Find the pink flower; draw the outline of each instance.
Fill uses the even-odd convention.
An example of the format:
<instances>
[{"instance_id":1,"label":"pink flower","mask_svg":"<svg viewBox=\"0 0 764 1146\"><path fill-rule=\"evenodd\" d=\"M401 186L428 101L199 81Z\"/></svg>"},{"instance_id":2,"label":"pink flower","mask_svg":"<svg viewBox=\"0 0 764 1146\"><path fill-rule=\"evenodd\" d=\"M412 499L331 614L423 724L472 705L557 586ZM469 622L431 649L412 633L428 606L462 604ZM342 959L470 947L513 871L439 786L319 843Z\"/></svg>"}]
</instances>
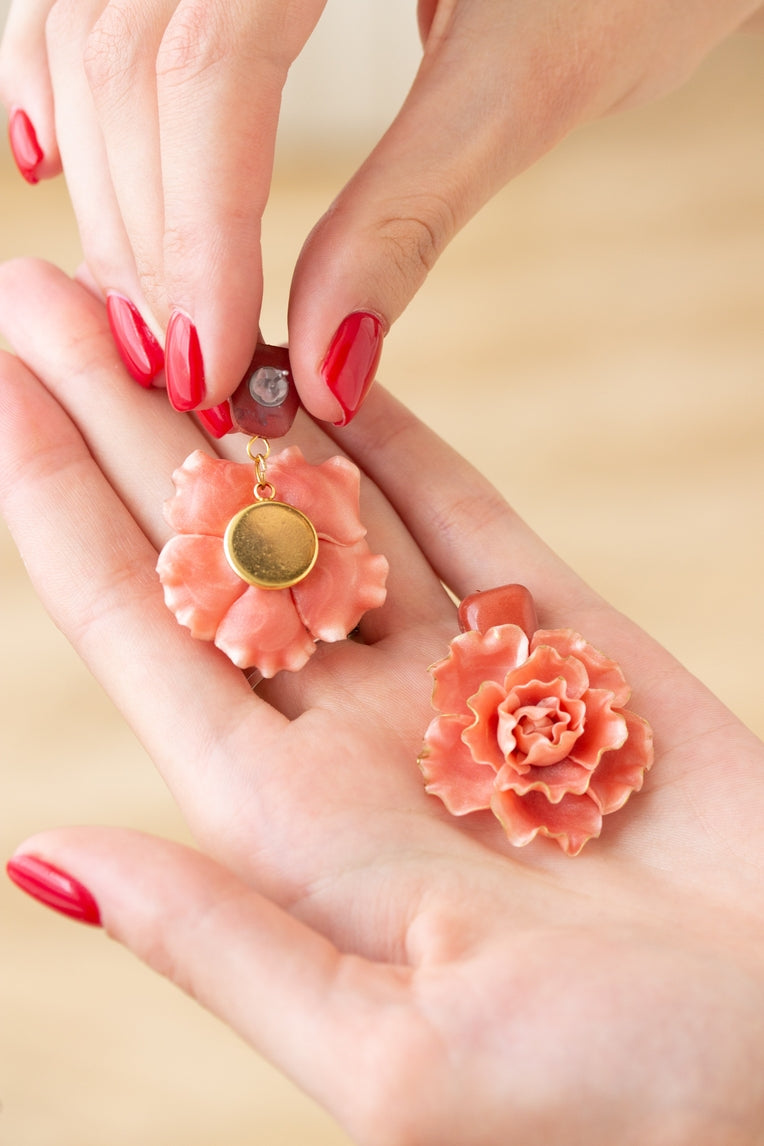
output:
<instances>
[{"instance_id":1,"label":"pink flower","mask_svg":"<svg viewBox=\"0 0 764 1146\"><path fill-rule=\"evenodd\" d=\"M262 589L243 581L228 563L222 542L228 523L242 508L253 503L254 466L210 458L196 450L173 475L177 494L165 504L165 517L176 533L161 550L157 567L167 605L194 637L213 641L240 668L256 667L265 678L283 669L298 670L315 651L315 641L334 642L345 638L367 610L383 604L388 564L384 557L371 554L359 515L360 473L349 460L336 456L315 467L306 462L299 448L293 445L268 461L267 480L275 487L277 499L298 508L312 521L318 536L318 558L309 575L290 589Z\"/></svg>"},{"instance_id":2,"label":"pink flower","mask_svg":"<svg viewBox=\"0 0 764 1146\"><path fill-rule=\"evenodd\" d=\"M567 854L576 855L588 840L601 834L602 817L622 807L633 790L639 790L653 758L651 730L646 722L624 707L631 693L620 667L571 630L537 630L530 641L518 625L502 624L483 632L468 631L452 640L448 656L430 668L435 680L433 704L440 712L429 725L420 759L427 791L438 796L454 816L490 808L502 824L511 843L523 847L539 833L554 839Z\"/></svg>"}]
</instances>

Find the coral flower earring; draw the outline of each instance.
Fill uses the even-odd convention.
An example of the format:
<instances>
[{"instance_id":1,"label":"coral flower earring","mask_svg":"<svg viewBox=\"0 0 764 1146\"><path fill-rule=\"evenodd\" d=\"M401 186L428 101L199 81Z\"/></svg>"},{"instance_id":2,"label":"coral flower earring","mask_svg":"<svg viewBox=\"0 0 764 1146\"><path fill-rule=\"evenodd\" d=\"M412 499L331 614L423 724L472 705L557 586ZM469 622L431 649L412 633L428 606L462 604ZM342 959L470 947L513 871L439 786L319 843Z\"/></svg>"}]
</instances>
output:
<instances>
[{"instance_id":1,"label":"coral flower earring","mask_svg":"<svg viewBox=\"0 0 764 1146\"><path fill-rule=\"evenodd\" d=\"M631 794L640 789L653 760L652 732L647 722L625 707L631 692L619 665L571 629L537 630L531 595L520 585L477 594L461 603L460 617L466 630L452 640L447 656L430 668L434 679L433 705L439 712L427 729L419 761L428 792L439 797L451 813L457 816L490 809L501 823L511 844L524 847L538 835L550 837L569 855L577 855L589 839L599 836L604 816L622 808ZM500 623L502 608L510 623Z\"/></svg>"},{"instance_id":2,"label":"coral flower earring","mask_svg":"<svg viewBox=\"0 0 764 1146\"><path fill-rule=\"evenodd\" d=\"M334 642L346 638L367 610L383 604L388 565L385 558L371 553L359 515L360 472L349 460L336 456L318 465L309 465L297 446L291 446L270 462L266 479L263 455L255 455L256 479L253 498L252 466L212 458L196 450L174 474L176 494L166 505L165 516L177 534L162 548L157 566L167 605L194 637L213 641L239 668L257 668L267 678L283 669L300 670L315 650L315 641Z\"/></svg>"},{"instance_id":3,"label":"coral flower earring","mask_svg":"<svg viewBox=\"0 0 764 1146\"><path fill-rule=\"evenodd\" d=\"M249 371L230 402L231 422L236 429L253 435L246 450L254 466L218 459L196 450L173 475L177 493L165 505L165 517L175 533L160 552L157 568L167 606L195 638L214 642L240 669L256 669L267 679L282 670L299 671L313 654L317 643L345 640L367 610L380 606L385 601L388 564L383 556L372 554L359 516L360 472L349 460L338 456L311 466L295 445L272 458L269 438L287 433L299 408L286 349L259 343Z\"/></svg>"}]
</instances>

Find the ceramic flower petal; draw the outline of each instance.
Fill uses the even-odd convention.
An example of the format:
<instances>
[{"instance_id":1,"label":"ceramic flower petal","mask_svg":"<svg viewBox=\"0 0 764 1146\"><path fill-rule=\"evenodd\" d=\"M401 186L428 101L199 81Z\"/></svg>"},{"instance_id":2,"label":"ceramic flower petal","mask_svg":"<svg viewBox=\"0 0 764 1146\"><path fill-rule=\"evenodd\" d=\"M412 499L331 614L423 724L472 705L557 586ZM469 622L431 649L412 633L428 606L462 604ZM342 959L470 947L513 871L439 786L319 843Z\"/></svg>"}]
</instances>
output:
<instances>
[{"instance_id":1,"label":"ceramic flower petal","mask_svg":"<svg viewBox=\"0 0 764 1146\"><path fill-rule=\"evenodd\" d=\"M599 836L602 826L602 815L593 800L587 795L566 795L556 804L551 804L541 792L534 791L522 797L511 791L494 792L492 809L504 828L510 841L517 846L524 846L540 834L553 838L567 855L576 856L588 841Z\"/></svg>"},{"instance_id":2,"label":"ceramic flower petal","mask_svg":"<svg viewBox=\"0 0 764 1146\"><path fill-rule=\"evenodd\" d=\"M628 735L628 729L623 711L618 712L613 710L613 694L605 689L589 689L585 695L586 719L582 733L571 750L572 758L591 770L595 768L603 753L619 748L624 744Z\"/></svg>"},{"instance_id":3,"label":"ceramic flower petal","mask_svg":"<svg viewBox=\"0 0 764 1146\"><path fill-rule=\"evenodd\" d=\"M365 537L366 531L359 517L360 475L358 468L347 459L335 455L319 465L308 464L298 446L291 446L268 462L268 479L275 487L278 499L295 506L310 518L320 538L325 538L344 546L350 546Z\"/></svg>"},{"instance_id":4,"label":"ceramic flower petal","mask_svg":"<svg viewBox=\"0 0 764 1146\"><path fill-rule=\"evenodd\" d=\"M509 765L505 765L496 776L495 789L502 791L512 791L521 796L533 791L542 792L550 803L558 803L567 794L581 795L588 791L591 780L591 772L568 758L557 763L541 767L532 767L521 774Z\"/></svg>"},{"instance_id":5,"label":"ceramic flower petal","mask_svg":"<svg viewBox=\"0 0 764 1146\"><path fill-rule=\"evenodd\" d=\"M420 766L426 782L426 791L439 796L450 812L456 816L489 808L493 792L495 773L490 767L475 762L461 738L466 718L457 716L442 716L434 718L427 732L425 749L420 757Z\"/></svg>"},{"instance_id":6,"label":"ceramic flower petal","mask_svg":"<svg viewBox=\"0 0 764 1146\"><path fill-rule=\"evenodd\" d=\"M275 592L248 585L245 591L226 612L218 627L214 643L240 668L256 667L264 677L269 678L281 670L299 671L315 651L315 642L300 620L287 591Z\"/></svg>"},{"instance_id":7,"label":"ceramic flower petal","mask_svg":"<svg viewBox=\"0 0 764 1146\"><path fill-rule=\"evenodd\" d=\"M525 662L528 655L528 640L522 629L514 625L501 625L488 630L485 634L470 631L453 638L448 656L434 665L430 670L434 678L433 705L443 712L467 712L467 699L476 693L484 681L489 680L502 684L511 669Z\"/></svg>"},{"instance_id":8,"label":"ceramic flower petal","mask_svg":"<svg viewBox=\"0 0 764 1146\"><path fill-rule=\"evenodd\" d=\"M214 641L220 619L246 590L246 585L232 570L226 559L220 538L201 535L179 535L170 539L161 552L157 567L164 591L165 602L180 623L189 629L194 638Z\"/></svg>"},{"instance_id":9,"label":"ceramic flower petal","mask_svg":"<svg viewBox=\"0 0 764 1146\"><path fill-rule=\"evenodd\" d=\"M508 691L533 682L550 682L559 677L565 681L565 695L573 699L580 698L589 686L589 679L584 665L572 656L560 656L558 652L550 646L541 645L534 648L526 661L507 674L506 685Z\"/></svg>"},{"instance_id":10,"label":"ceramic flower petal","mask_svg":"<svg viewBox=\"0 0 764 1146\"><path fill-rule=\"evenodd\" d=\"M555 649L562 657L573 657L583 665L587 672L590 687L612 691L614 707L621 707L628 702L631 690L619 665L613 660L597 650L579 634L570 629L538 630L533 636L531 643L532 650L543 644Z\"/></svg>"},{"instance_id":11,"label":"ceramic flower petal","mask_svg":"<svg viewBox=\"0 0 764 1146\"><path fill-rule=\"evenodd\" d=\"M193 452L172 475L177 494L165 503L165 517L174 532L184 534L201 534L222 537L229 522L239 509L253 500L253 466L211 458L200 450Z\"/></svg>"},{"instance_id":12,"label":"ceramic flower petal","mask_svg":"<svg viewBox=\"0 0 764 1146\"><path fill-rule=\"evenodd\" d=\"M468 705L474 718L471 724L464 730L462 738L477 763L491 765L496 773L504 764L506 752L499 743L499 707L506 697L506 691L502 686L494 681L489 680L482 683L474 696L469 699ZM514 741L509 747L510 752L514 746Z\"/></svg>"},{"instance_id":13,"label":"ceramic flower petal","mask_svg":"<svg viewBox=\"0 0 764 1146\"><path fill-rule=\"evenodd\" d=\"M515 723L514 735L516 764L528 767L554 764L567 757L582 735L585 726L586 706L580 699L569 699L567 681L562 676L551 679L533 680L527 684L513 686L501 707L499 715L499 736L501 740L501 724L510 714ZM515 679L518 673L512 673L511 679Z\"/></svg>"},{"instance_id":14,"label":"ceramic flower petal","mask_svg":"<svg viewBox=\"0 0 764 1146\"><path fill-rule=\"evenodd\" d=\"M652 737L648 724L621 706L631 693L620 667L571 630L542 630L527 643L514 625L500 625L485 631L468 631L452 640L448 656L431 668L435 681L433 704L441 713L428 727L421 759L428 790L457 815L490 806L513 844L523 846L540 834L554 840L567 854L576 855L588 840L600 834L603 816L622 807L631 792L639 789L653 760Z\"/></svg>"},{"instance_id":15,"label":"ceramic flower petal","mask_svg":"<svg viewBox=\"0 0 764 1146\"><path fill-rule=\"evenodd\" d=\"M318 466L309 466L296 446L268 462L267 481L274 486L278 498L308 515L320 539L314 567L296 586L269 589L250 584L228 564L224 539L229 522L256 499L254 465L211 459L198 450L175 472L176 496L165 505L165 516L177 533L164 547L156 564L168 606L196 638L213 640L239 668L256 668L267 678L284 669L297 671L314 652L316 640L335 641L346 638L366 610L383 604L388 565L384 557L371 554L359 515L360 472L344 458L332 458Z\"/></svg>"},{"instance_id":16,"label":"ceramic flower petal","mask_svg":"<svg viewBox=\"0 0 764 1146\"><path fill-rule=\"evenodd\" d=\"M291 590L298 614L306 628L318 639L329 642L343 639L354 629L365 612L382 604L386 598L385 583L389 564L384 557L372 554L363 539L350 546L341 546L321 541L319 547L320 559L311 573Z\"/></svg>"},{"instance_id":17,"label":"ceramic flower petal","mask_svg":"<svg viewBox=\"0 0 764 1146\"><path fill-rule=\"evenodd\" d=\"M628 736L622 748L604 754L592 778L589 788L590 795L597 803L603 815L621 809L633 791L639 791L643 785L645 772L651 766L653 755L653 745L652 730L646 721L628 710L621 710L628 729Z\"/></svg>"}]
</instances>

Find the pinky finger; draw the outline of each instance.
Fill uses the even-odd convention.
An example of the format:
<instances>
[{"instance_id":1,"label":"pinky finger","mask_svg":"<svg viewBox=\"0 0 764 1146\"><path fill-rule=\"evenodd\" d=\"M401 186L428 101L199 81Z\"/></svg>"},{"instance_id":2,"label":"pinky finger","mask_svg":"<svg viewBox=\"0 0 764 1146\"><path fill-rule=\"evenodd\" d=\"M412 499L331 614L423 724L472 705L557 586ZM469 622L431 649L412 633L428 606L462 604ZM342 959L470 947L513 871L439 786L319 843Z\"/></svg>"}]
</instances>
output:
<instances>
[{"instance_id":1,"label":"pinky finger","mask_svg":"<svg viewBox=\"0 0 764 1146\"><path fill-rule=\"evenodd\" d=\"M11 879L40 902L82 922L103 926L107 933L159 973L167 977L243 1036L249 1043L342 1121L354 1123L352 1074L359 1057L357 1045L348 1035L362 1017L370 1031L374 1017L357 1014L374 1001L401 1003L406 977L390 968L341 954L328 940L286 912L211 859L187 847L130 830L109 828L56 829L27 840L7 865Z\"/></svg>"},{"instance_id":2,"label":"pinky finger","mask_svg":"<svg viewBox=\"0 0 764 1146\"><path fill-rule=\"evenodd\" d=\"M15 0L11 7L0 48L0 95L9 112L9 139L14 158L22 175L30 184L59 174L62 169L55 129L53 90L49 70L44 26L56 0Z\"/></svg>"}]
</instances>

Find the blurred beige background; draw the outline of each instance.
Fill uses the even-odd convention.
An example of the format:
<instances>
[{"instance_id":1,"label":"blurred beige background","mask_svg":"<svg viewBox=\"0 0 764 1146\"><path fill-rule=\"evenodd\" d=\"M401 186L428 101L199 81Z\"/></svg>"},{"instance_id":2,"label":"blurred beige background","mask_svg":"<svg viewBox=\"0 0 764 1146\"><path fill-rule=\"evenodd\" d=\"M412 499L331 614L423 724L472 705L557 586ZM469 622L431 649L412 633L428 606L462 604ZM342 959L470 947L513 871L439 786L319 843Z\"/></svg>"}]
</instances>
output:
<instances>
[{"instance_id":1,"label":"blurred beige background","mask_svg":"<svg viewBox=\"0 0 764 1146\"><path fill-rule=\"evenodd\" d=\"M496 199L457 239L387 341L380 378L491 477L527 519L597 588L656 635L761 735L764 731L759 664L764 641L762 480L764 476L764 41L738 39L719 49L685 89L653 107L581 131ZM0 1145L5 1146L210 1146L338 1146L348 1141L332 1122L211 1018L100 935L52 916L1 881ZM37 604L9 538L0 535L2 643L0 849L4 855L38 827L77 822L117 823L183 839L184 829L149 761ZM295 73L286 104L287 122L265 226L266 296L263 328L270 342L283 338L290 272L303 239L398 103L416 59L412 4L394 3L385 21L328 23ZM76 235L62 182L28 189L3 153L0 159L0 258L34 252L73 270L79 258ZM328 77L324 100L316 95L316 75ZM344 5L335 2L326 17L338 21ZM343 73L340 56L363 63ZM352 38L337 56L339 32Z\"/></svg>"}]
</instances>

